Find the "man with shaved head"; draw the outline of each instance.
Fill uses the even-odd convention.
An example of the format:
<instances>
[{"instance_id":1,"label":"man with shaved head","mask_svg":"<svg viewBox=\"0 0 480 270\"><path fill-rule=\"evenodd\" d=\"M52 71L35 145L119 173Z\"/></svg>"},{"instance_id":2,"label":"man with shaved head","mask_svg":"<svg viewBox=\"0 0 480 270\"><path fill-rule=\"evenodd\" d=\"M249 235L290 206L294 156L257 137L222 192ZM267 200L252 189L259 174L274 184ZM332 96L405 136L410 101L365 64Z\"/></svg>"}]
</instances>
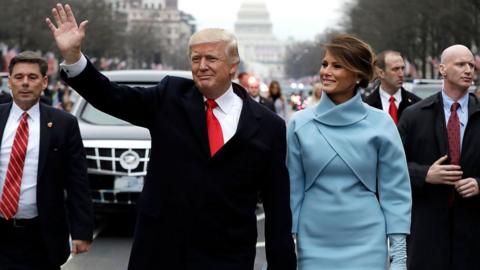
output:
<instances>
[{"instance_id":1,"label":"man with shaved head","mask_svg":"<svg viewBox=\"0 0 480 270\"><path fill-rule=\"evenodd\" d=\"M472 84L474 73L474 56L468 48L462 45L453 45L443 51L439 70L443 78L443 87L441 91L407 108L400 120L398 127L403 141L408 163L411 181L413 201L411 234L408 243L408 270L434 269L439 270L480 269L480 260L478 256L480 249L480 198L479 194L480 166L480 105L478 100L467 90Z\"/></svg>"}]
</instances>

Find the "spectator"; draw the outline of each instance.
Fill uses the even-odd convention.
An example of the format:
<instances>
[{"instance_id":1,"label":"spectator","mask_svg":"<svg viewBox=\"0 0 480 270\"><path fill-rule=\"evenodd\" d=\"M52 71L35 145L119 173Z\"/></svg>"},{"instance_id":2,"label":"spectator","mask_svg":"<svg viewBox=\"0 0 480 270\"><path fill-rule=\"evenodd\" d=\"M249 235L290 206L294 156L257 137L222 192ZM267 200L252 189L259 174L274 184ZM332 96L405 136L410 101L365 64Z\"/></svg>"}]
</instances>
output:
<instances>
[{"instance_id":1,"label":"spectator","mask_svg":"<svg viewBox=\"0 0 480 270\"><path fill-rule=\"evenodd\" d=\"M283 95L282 94L281 87L279 83L279 82L274 80L270 83L269 88L269 97L272 102L274 106L275 111L282 119L286 120L286 101Z\"/></svg>"},{"instance_id":2,"label":"spectator","mask_svg":"<svg viewBox=\"0 0 480 270\"><path fill-rule=\"evenodd\" d=\"M250 77L248 84L247 91L251 98L258 103L262 104L264 106L273 112L275 112L275 108L273 102L270 100L264 97L260 94L260 81L253 77Z\"/></svg>"},{"instance_id":3,"label":"spectator","mask_svg":"<svg viewBox=\"0 0 480 270\"><path fill-rule=\"evenodd\" d=\"M379 270L387 268L387 236L391 244L392 269L406 269L406 249L405 238L410 229L411 194L407 166L401 140L395 125L389 116L363 103L358 88L367 86L375 71L374 63L375 57L369 45L351 35L338 35L325 45L325 53L319 75L323 84L323 93L318 105L296 113L290 123L288 129L288 151L287 160L291 184L291 205L293 217L293 233L297 236L298 263L299 269L306 270L329 269L358 269Z\"/></svg>"},{"instance_id":4,"label":"spectator","mask_svg":"<svg viewBox=\"0 0 480 270\"><path fill-rule=\"evenodd\" d=\"M322 86L323 86L321 82L316 82L318 83L313 84L312 91L311 95L308 97L305 103L306 103L306 107L312 107L318 104L320 100L322 93Z\"/></svg>"},{"instance_id":5,"label":"spectator","mask_svg":"<svg viewBox=\"0 0 480 270\"><path fill-rule=\"evenodd\" d=\"M240 72L237 77L238 81L239 84L246 89L248 89L249 81L250 77L251 77L249 73L245 72Z\"/></svg>"}]
</instances>

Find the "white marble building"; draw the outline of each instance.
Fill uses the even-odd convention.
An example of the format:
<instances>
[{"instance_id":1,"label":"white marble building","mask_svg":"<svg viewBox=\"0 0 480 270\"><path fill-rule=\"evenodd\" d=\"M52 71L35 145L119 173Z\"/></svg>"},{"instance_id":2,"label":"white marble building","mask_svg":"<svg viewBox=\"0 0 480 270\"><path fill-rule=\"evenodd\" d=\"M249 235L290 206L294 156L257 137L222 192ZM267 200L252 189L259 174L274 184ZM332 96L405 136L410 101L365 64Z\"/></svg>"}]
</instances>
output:
<instances>
[{"instance_id":1,"label":"white marble building","mask_svg":"<svg viewBox=\"0 0 480 270\"><path fill-rule=\"evenodd\" d=\"M234 28L234 32L238 39L240 56L243 64L241 70L253 73L264 79L280 79L284 78L284 64L285 46L284 42L280 41L273 35L270 17L265 1L261 0L244 0L241 5Z\"/></svg>"}]
</instances>

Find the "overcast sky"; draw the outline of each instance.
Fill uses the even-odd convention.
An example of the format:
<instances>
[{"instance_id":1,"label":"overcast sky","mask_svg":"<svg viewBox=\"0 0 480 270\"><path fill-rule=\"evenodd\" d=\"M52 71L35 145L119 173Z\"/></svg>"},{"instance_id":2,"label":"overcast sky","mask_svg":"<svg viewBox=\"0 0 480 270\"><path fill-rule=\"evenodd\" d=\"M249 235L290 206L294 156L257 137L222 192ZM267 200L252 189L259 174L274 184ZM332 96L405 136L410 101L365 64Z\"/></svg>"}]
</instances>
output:
<instances>
[{"instance_id":1,"label":"overcast sky","mask_svg":"<svg viewBox=\"0 0 480 270\"><path fill-rule=\"evenodd\" d=\"M346 2L352 0L265 0L273 26L273 31L276 36L281 39L286 39L291 36L297 40L313 40L316 34L321 32L329 27L337 27L341 19L343 9ZM227 29L233 31L235 21L237 20L237 14L243 0L178 0L179 9L193 15L197 22L197 29L209 27L218 27Z\"/></svg>"}]
</instances>

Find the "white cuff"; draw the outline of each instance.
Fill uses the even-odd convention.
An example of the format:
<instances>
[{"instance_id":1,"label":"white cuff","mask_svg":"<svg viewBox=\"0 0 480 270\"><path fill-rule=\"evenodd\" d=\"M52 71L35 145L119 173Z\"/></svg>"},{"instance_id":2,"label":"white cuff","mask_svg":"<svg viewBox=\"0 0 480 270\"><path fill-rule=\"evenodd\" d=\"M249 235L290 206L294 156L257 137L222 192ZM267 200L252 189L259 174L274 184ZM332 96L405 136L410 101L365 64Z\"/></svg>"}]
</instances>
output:
<instances>
[{"instance_id":1,"label":"white cuff","mask_svg":"<svg viewBox=\"0 0 480 270\"><path fill-rule=\"evenodd\" d=\"M85 69L87 65L87 61L86 57L85 57L82 52L81 57L76 63L67 65L64 60L61 64L60 62L60 68L66 73L68 78L70 78L74 77L78 75Z\"/></svg>"}]
</instances>

